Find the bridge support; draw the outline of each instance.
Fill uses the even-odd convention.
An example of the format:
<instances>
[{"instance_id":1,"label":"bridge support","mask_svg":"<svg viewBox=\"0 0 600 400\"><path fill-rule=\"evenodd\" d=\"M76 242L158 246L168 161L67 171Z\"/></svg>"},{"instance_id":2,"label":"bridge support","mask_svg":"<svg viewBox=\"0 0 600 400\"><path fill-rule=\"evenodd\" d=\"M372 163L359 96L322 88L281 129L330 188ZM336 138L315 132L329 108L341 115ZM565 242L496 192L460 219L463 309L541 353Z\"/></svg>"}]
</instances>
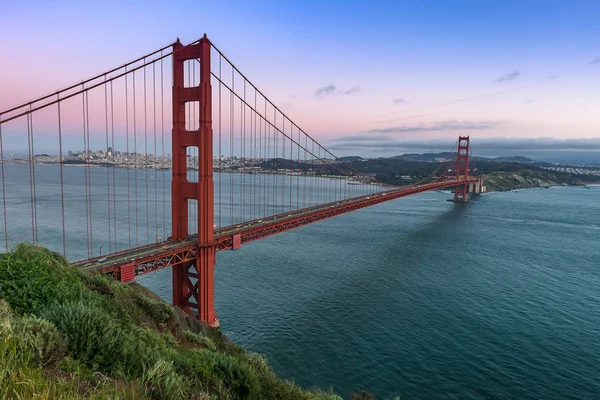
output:
<instances>
[{"instance_id":1,"label":"bridge support","mask_svg":"<svg viewBox=\"0 0 600 400\"><path fill-rule=\"evenodd\" d=\"M467 184L468 175L469 149L469 136L463 137L459 135L458 144L458 148L456 166L456 178L464 181L464 184L455 187L454 202L466 202L469 191L468 182Z\"/></svg>"},{"instance_id":2,"label":"bridge support","mask_svg":"<svg viewBox=\"0 0 600 400\"><path fill-rule=\"evenodd\" d=\"M212 94L210 68L211 43L205 35L197 44L184 46L178 40L173 47L173 94L172 163L172 236L175 241L189 236L188 223L188 202L192 199L197 200L198 232L197 250L194 258L173 267L173 304L190 313L194 313L197 318L213 326L219 325L214 306L214 269L215 261L214 238L214 193L213 170ZM200 86L184 87L184 63L200 61ZM198 182L190 182L187 178L187 147L198 147ZM199 102L199 129L192 131L186 130L186 116L185 107L187 102Z\"/></svg>"}]
</instances>

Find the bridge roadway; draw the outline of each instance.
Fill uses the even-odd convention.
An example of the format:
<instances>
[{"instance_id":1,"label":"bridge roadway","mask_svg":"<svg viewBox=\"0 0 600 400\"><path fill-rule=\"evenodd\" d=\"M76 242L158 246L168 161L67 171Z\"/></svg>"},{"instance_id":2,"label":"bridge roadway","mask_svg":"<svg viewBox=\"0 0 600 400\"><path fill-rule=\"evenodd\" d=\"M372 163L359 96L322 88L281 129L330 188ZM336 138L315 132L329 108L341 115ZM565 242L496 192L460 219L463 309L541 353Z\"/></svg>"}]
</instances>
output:
<instances>
[{"instance_id":1,"label":"bridge roadway","mask_svg":"<svg viewBox=\"0 0 600 400\"><path fill-rule=\"evenodd\" d=\"M242 244L348 212L410 195L432 190L437 190L464 184L465 179L453 178L427 184L395 188L391 190L365 195L288 212L221 228L215 229L215 251L239 248ZM194 258L197 250L197 236L193 235L185 239L172 241L164 241L119 252L80 261L73 263L80 270L105 273L120 278L121 267L126 265L134 267L135 276L143 274L184 262ZM465 182L472 183L477 182L479 178L470 177Z\"/></svg>"}]
</instances>

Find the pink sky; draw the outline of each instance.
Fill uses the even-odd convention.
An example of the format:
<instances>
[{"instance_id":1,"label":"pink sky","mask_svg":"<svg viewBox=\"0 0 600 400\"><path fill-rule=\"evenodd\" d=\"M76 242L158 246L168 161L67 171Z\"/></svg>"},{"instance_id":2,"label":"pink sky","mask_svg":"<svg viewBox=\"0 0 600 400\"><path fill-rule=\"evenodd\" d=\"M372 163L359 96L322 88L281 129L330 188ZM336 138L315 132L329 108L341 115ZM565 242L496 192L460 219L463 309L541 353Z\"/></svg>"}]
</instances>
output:
<instances>
[{"instance_id":1,"label":"pink sky","mask_svg":"<svg viewBox=\"0 0 600 400\"><path fill-rule=\"evenodd\" d=\"M382 131L392 141L454 138L460 134L470 134L473 138L548 137L567 139L600 137L600 65L597 44L600 32L595 22L573 11L557 10L551 15L540 14L535 30L531 30L531 22L502 15L486 24L466 19L459 28L455 23L464 16L436 14L429 9L427 30L416 12L405 24L386 25L386 6L372 12L372 20L359 20L359 10L332 10L322 4L322 16L300 6L296 9L258 5L251 10L243 5L187 4L186 13L176 7L159 6L140 8L135 2L109 3L102 7L61 3L51 4L32 1L6 7L0 43L6 55L0 64L0 109L4 109L88 77L173 41L179 34L186 43L207 31L212 41L276 104L299 126L325 144L335 144L339 138L381 136ZM101 143L104 133L104 93L91 94L91 131ZM80 98L64 105L65 135L81 136L81 102ZM50 136L39 141L50 146L57 129L55 108L35 116L36 134ZM27 123L3 128L6 148L23 148ZM123 91L115 97L116 136L124 136L124 98ZM356 19L354 27L330 26L326 17L334 15L350 23ZM295 23L283 26L277 14L294 15ZM142 116L138 114L137 131L143 126ZM504 18L512 18L510 27Z\"/></svg>"}]
</instances>

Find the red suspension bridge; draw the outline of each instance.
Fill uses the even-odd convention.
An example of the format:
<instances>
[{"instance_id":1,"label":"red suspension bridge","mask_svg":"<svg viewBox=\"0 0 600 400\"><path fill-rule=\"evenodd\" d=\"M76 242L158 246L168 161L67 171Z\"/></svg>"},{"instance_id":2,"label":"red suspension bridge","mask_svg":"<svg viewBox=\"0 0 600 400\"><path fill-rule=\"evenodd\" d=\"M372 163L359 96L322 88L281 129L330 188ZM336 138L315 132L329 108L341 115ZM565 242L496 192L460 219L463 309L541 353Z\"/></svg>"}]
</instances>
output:
<instances>
[{"instance_id":1,"label":"red suspension bridge","mask_svg":"<svg viewBox=\"0 0 600 400\"><path fill-rule=\"evenodd\" d=\"M0 153L2 189L2 226L0 237L7 251L22 240L43 244L73 260L78 268L112 275L127 283L137 276L171 266L174 304L212 325L218 325L214 304L214 271L216 251L239 248L243 244L344 213L426 191L454 188L454 202L466 202L469 194L484 191L482 178L469 175L470 137L458 137L455 161L444 163L421 181L401 187L386 185L339 159L294 123L236 68L206 37L186 45L177 42L84 81L0 112Z\"/></svg>"}]
</instances>

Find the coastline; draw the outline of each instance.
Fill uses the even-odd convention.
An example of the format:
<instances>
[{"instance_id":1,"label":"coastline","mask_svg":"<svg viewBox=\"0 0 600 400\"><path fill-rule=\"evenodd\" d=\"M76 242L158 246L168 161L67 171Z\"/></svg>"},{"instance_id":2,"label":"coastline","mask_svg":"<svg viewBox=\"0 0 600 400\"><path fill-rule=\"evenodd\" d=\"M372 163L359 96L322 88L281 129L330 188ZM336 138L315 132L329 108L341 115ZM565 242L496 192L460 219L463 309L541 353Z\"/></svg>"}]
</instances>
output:
<instances>
[{"instance_id":1,"label":"coastline","mask_svg":"<svg viewBox=\"0 0 600 400\"><path fill-rule=\"evenodd\" d=\"M499 192L523 189L546 188L561 186L586 186L592 184L600 184L600 177L585 175L574 175L570 174L531 170L524 170L517 172L497 172L490 174L484 175L484 179L488 192Z\"/></svg>"}]
</instances>

